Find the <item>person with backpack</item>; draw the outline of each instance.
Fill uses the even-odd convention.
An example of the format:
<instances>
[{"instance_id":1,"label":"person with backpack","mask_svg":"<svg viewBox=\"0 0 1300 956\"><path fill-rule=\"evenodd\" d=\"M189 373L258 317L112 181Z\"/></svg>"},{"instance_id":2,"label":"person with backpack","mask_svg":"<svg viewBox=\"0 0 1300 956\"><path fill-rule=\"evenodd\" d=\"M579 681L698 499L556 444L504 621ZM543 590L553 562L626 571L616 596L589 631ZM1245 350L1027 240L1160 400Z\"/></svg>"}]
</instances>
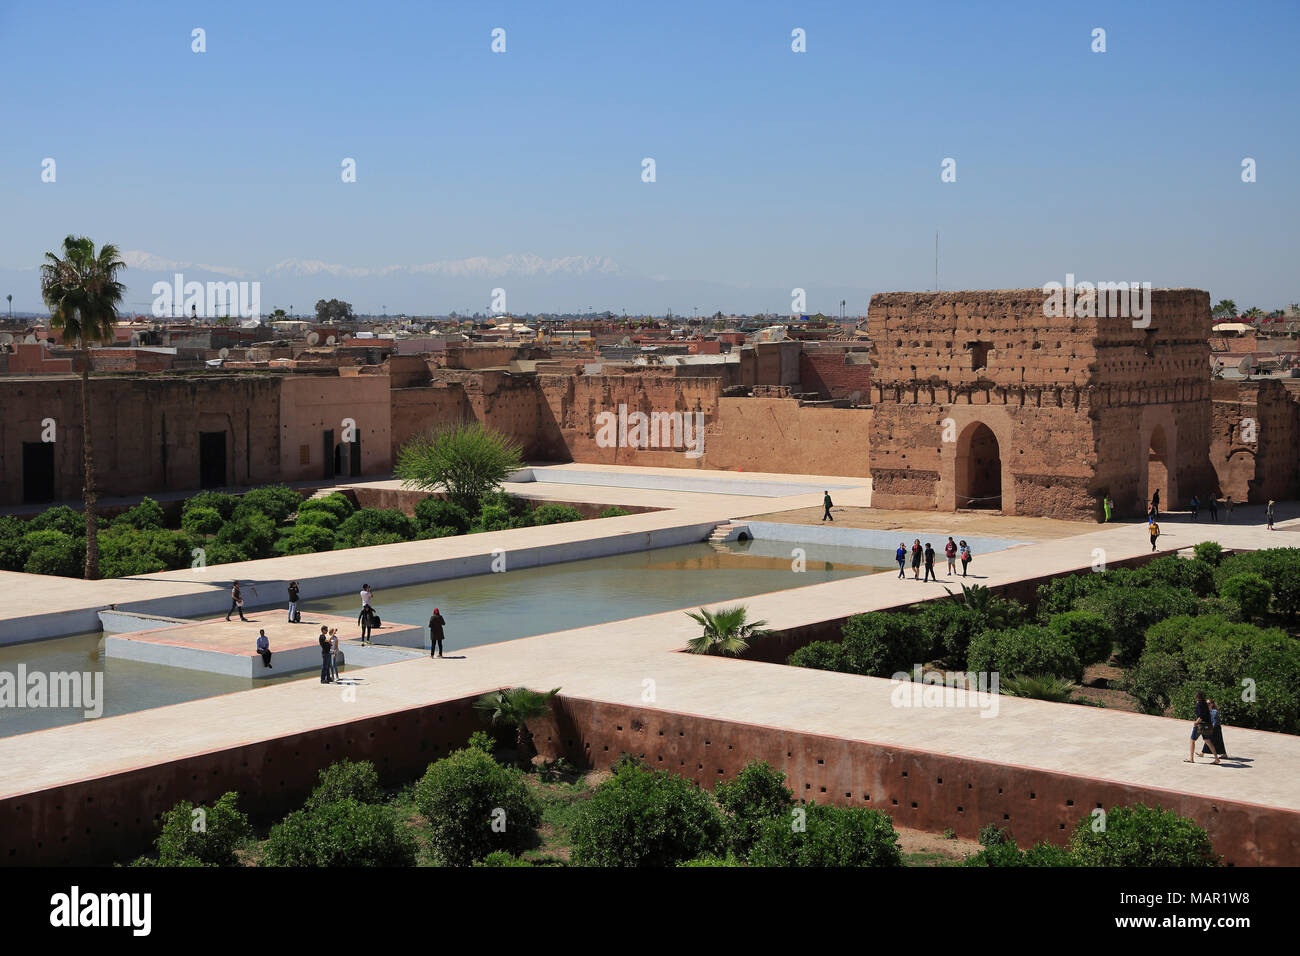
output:
<instances>
[{"instance_id":1,"label":"person with backpack","mask_svg":"<svg viewBox=\"0 0 1300 956\"><path fill-rule=\"evenodd\" d=\"M963 539L959 544L962 567L962 576L967 577L967 568L972 559L972 555L971 550L967 542Z\"/></svg>"},{"instance_id":2,"label":"person with backpack","mask_svg":"<svg viewBox=\"0 0 1300 956\"><path fill-rule=\"evenodd\" d=\"M435 656L439 658L443 658L443 645L445 620L436 607L429 621L431 648L431 657Z\"/></svg>"},{"instance_id":3,"label":"person with backpack","mask_svg":"<svg viewBox=\"0 0 1300 956\"><path fill-rule=\"evenodd\" d=\"M1192 520L1197 522L1199 519L1199 498L1194 494L1190 500L1190 509Z\"/></svg>"},{"instance_id":4,"label":"person with backpack","mask_svg":"<svg viewBox=\"0 0 1300 956\"><path fill-rule=\"evenodd\" d=\"M297 623L299 619L297 604L299 599L299 587L296 581L291 581L288 586L288 597L289 601L288 614L288 623Z\"/></svg>"},{"instance_id":5,"label":"person with backpack","mask_svg":"<svg viewBox=\"0 0 1300 956\"><path fill-rule=\"evenodd\" d=\"M362 609L359 621L362 629L360 644L365 645L372 644L371 637L376 616L371 606L367 603Z\"/></svg>"},{"instance_id":6,"label":"person with backpack","mask_svg":"<svg viewBox=\"0 0 1300 956\"><path fill-rule=\"evenodd\" d=\"M1157 544L1157 539L1161 532L1158 524L1153 519L1149 525L1149 533L1151 544L1151 549L1153 553L1156 550Z\"/></svg>"},{"instance_id":7,"label":"person with backpack","mask_svg":"<svg viewBox=\"0 0 1300 956\"><path fill-rule=\"evenodd\" d=\"M901 542L896 552L896 560L899 566L899 572L898 577L901 579L905 578L905 572L907 552L905 543Z\"/></svg>"},{"instance_id":8,"label":"person with backpack","mask_svg":"<svg viewBox=\"0 0 1300 956\"><path fill-rule=\"evenodd\" d=\"M930 543L927 541L924 551L925 575L924 581L928 581L932 579L937 580L934 571L934 565L936 554Z\"/></svg>"}]
</instances>

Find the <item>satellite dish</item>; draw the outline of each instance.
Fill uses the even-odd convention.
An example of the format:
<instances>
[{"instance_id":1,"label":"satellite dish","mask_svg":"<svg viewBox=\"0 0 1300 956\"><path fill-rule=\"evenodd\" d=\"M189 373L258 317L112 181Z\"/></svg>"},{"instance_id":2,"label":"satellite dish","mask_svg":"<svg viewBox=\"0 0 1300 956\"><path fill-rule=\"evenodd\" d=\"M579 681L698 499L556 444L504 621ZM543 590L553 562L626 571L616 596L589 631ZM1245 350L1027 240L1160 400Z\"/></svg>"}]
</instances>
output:
<instances>
[{"instance_id":1,"label":"satellite dish","mask_svg":"<svg viewBox=\"0 0 1300 956\"><path fill-rule=\"evenodd\" d=\"M313 346L319 342L319 334L313 331L308 334L306 338L308 345Z\"/></svg>"},{"instance_id":2,"label":"satellite dish","mask_svg":"<svg viewBox=\"0 0 1300 956\"><path fill-rule=\"evenodd\" d=\"M10 333L0 333L0 345L8 345L13 343L15 337Z\"/></svg>"},{"instance_id":3,"label":"satellite dish","mask_svg":"<svg viewBox=\"0 0 1300 956\"><path fill-rule=\"evenodd\" d=\"M22 341L26 344L36 344L37 340L36 336L33 334L27 334Z\"/></svg>"},{"instance_id":4,"label":"satellite dish","mask_svg":"<svg viewBox=\"0 0 1300 956\"><path fill-rule=\"evenodd\" d=\"M336 340L335 336L331 335L327 337L326 342L327 345L332 345L336 344Z\"/></svg>"},{"instance_id":5,"label":"satellite dish","mask_svg":"<svg viewBox=\"0 0 1300 956\"><path fill-rule=\"evenodd\" d=\"M1240 361L1238 367L1239 371L1247 375L1251 374L1255 370L1256 362L1252 356L1245 356Z\"/></svg>"},{"instance_id":6,"label":"satellite dish","mask_svg":"<svg viewBox=\"0 0 1300 956\"><path fill-rule=\"evenodd\" d=\"M223 359L227 358L229 355L229 349L224 347L219 350L219 357Z\"/></svg>"}]
</instances>

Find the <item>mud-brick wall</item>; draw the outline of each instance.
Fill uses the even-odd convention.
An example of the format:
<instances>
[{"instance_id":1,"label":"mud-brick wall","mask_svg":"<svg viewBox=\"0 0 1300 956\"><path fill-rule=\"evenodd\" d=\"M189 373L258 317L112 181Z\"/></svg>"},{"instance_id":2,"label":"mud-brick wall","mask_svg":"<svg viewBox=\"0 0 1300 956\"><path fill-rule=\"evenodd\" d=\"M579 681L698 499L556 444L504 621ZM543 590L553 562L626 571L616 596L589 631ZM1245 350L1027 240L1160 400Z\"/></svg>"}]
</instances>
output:
<instances>
[{"instance_id":1,"label":"mud-brick wall","mask_svg":"<svg viewBox=\"0 0 1300 956\"><path fill-rule=\"evenodd\" d=\"M1237 865L1285 865L1300 857L1300 813L1113 783L1082 775L1075 776L815 734L631 706L562 697L554 718L532 728L541 752L599 768L610 767L624 752L641 756L646 766L691 778L708 789L735 776L749 760L764 760L787 775L786 783L799 801L883 810L899 825L937 833L951 827L961 838L976 839L980 827L992 822L1007 828L1022 846L1042 840L1064 845L1077 822L1095 809L1139 803L1167 808L1191 818L1207 830L1216 849Z\"/></svg>"},{"instance_id":2,"label":"mud-brick wall","mask_svg":"<svg viewBox=\"0 0 1300 956\"><path fill-rule=\"evenodd\" d=\"M317 783L320 770L342 758L373 761L385 785L396 785L421 775L429 764L461 746L483 725L473 709L471 697L354 721L165 762L29 794L0 799L0 866L91 864L126 861L150 850L162 814L182 800L195 804L209 803L229 790L240 794L240 807L256 821L268 822L298 808Z\"/></svg>"},{"instance_id":3,"label":"mud-brick wall","mask_svg":"<svg viewBox=\"0 0 1300 956\"><path fill-rule=\"evenodd\" d=\"M1211 433L1211 460L1216 473L1220 494L1231 495L1236 502L1258 503L1295 496L1300 478L1300 407L1280 382L1272 381L1214 382Z\"/></svg>"},{"instance_id":4,"label":"mud-brick wall","mask_svg":"<svg viewBox=\"0 0 1300 956\"><path fill-rule=\"evenodd\" d=\"M870 408L835 408L801 405L795 399L719 398L716 430L708 435L705 453L706 468L714 469L799 474L868 476L872 413Z\"/></svg>"},{"instance_id":5,"label":"mud-brick wall","mask_svg":"<svg viewBox=\"0 0 1300 956\"><path fill-rule=\"evenodd\" d=\"M394 388L390 391L391 411L391 462L396 463L398 449L409 440L419 435L426 434L438 427L465 421L469 414L469 406L462 386L456 382L444 382L429 386Z\"/></svg>"},{"instance_id":6,"label":"mud-brick wall","mask_svg":"<svg viewBox=\"0 0 1300 956\"><path fill-rule=\"evenodd\" d=\"M871 368L866 351L850 351L842 349L822 349L806 346L800 355L799 375L801 391L818 393L828 399L850 398L857 393L861 402L869 401L871 380Z\"/></svg>"}]
</instances>

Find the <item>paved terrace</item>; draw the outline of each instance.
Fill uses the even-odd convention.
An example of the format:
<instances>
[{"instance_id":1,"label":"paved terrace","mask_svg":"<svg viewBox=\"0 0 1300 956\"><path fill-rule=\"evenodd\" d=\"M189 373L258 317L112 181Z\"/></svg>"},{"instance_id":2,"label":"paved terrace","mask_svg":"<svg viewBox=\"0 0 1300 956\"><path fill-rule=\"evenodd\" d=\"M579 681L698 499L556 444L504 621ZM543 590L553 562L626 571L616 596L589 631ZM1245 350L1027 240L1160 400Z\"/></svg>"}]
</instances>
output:
<instances>
[{"instance_id":1,"label":"paved terrace","mask_svg":"<svg viewBox=\"0 0 1300 956\"><path fill-rule=\"evenodd\" d=\"M979 764L1047 772L1097 786L1106 783L1165 792L1182 806L1187 798L1282 810L1281 846L1300 849L1300 737L1229 728L1231 753L1247 759L1221 767L1186 764L1187 722L1100 709L998 697L996 717L983 717L979 708L904 708L892 706L890 681L679 653L698 626L679 611L468 649L463 660L422 659L371 668L362 673L353 699L308 680L0 739L0 799L141 767L466 697L502 686L561 687L563 696L640 710L657 710L953 757ZM899 582L892 572L753 597L746 602L754 615L783 630L944 593L942 583ZM1031 575L1064 573L1091 567L1094 548L1103 548L1110 563L1150 553L1144 525L1079 526L1084 533L979 556L977 583L1009 584ZM1210 538L1229 548L1247 549L1290 544L1291 534L1269 533L1260 524L1198 525L1163 521L1162 550L1182 548ZM677 520L718 520L745 515L721 495L712 509L690 505ZM146 580L126 583L129 589L166 589L195 583ZM670 512L606 520L652 524ZM647 677L655 681L656 703L641 700ZM261 577L307 576L299 565L281 575L262 572ZM814 503L797 497L779 504L805 508ZM500 533L534 535L555 533L549 528ZM338 561L337 553L307 557L309 561ZM851 505L863 491L839 494ZM775 510L767 498L761 512Z\"/></svg>"}]
</instances>

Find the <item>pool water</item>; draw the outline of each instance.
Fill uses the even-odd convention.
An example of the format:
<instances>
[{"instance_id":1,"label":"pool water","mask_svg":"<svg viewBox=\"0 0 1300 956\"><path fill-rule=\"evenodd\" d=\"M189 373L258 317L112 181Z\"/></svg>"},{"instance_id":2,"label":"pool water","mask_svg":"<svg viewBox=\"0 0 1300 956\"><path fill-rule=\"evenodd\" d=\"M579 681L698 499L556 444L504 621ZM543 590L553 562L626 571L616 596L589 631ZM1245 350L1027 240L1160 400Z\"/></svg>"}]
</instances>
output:
<instances>
[{"instance_id":1,"label":"pool water","mask_svg":"<svg viewBox=\"0 0 1300 956\"><path fill-rule=\"evenodd\" d=\"M446 619L444 653L452 653L480 645L718 602L874 573L894 566L892 552L773 541L754 541L722 545L694 544L387 589L380 578L371 581L373 605L384 621L425 627L435 606ZM0 647L0 670L14 673L21 662L29 672L103 672L105 717L295 680L318 678L310 671L259 681L104 657L102 635L96 632ZM82 710L1 707L0 737L83 721ZM316 597L304 590L300 602L303 609L354 616L360 609L358 594ZM383 628L374 633L376 642L383 644ZM358 628L345 635L348 639L360 636Z\"/></svg>"}]
</instances>

